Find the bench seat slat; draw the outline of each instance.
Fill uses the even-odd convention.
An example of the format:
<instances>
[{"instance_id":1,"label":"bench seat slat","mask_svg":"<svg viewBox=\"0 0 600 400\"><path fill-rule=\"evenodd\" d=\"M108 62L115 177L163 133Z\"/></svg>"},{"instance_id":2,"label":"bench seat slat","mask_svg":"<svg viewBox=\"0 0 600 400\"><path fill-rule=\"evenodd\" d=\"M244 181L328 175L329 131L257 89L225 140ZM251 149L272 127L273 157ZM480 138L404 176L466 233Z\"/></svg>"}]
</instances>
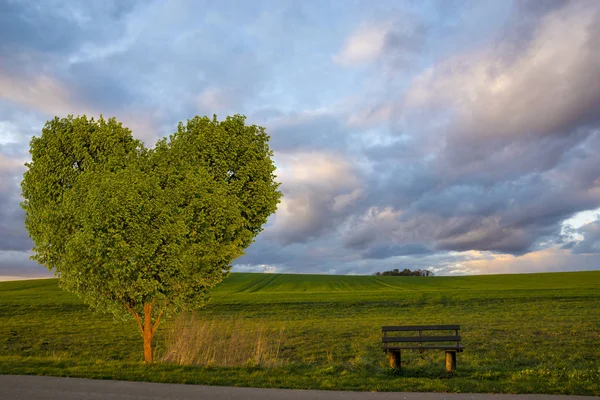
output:
<instances>
[{"instance_id":1,"label":"bench seat slat","mask_svg":"<svg viewBox=\"0 0 600 400\"><path fill-rule=\"evenodd\" d=\"M412 345L410 346L384 346L384 350L388 351L389 350L402 350L406 349L423 350L433 349L450 350L456 350L462 352L465 347L461 345L458 346L454 345L442 345L422 346L418 346Z\"/></svg>"},{"instance_id":2,"label":"bench seat slat","mask_svg":"<svg viewBox=\"0 0 600 400\"><path fill-rule=\"evenodd\" d=\"M425 325L423 326L382 326L382 332L401 331L409 331L430 330L459 330L461 325Z\"/></svg>"},{"instance_id":3,"label":"bench seat slat","mask_svg":"<svg viewBox=\"0 0 600 400\"><path fill-rule=\"evenodd\" d=\"M383 343L400 342L437 342L456 341L460 341L462 337L458 336L417 336L413 337L393 336L387 336L382 338Z\"/></svg>"}]
</instances>

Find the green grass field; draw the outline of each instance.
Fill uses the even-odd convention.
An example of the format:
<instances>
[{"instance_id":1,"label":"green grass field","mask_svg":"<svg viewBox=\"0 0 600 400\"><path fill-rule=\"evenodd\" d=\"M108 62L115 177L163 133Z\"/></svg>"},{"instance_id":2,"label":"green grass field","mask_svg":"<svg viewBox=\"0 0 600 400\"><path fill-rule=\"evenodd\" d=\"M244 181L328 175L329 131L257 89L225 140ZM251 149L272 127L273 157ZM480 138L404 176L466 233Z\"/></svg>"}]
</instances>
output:
<instances>
[{"instance_id":1,"label":"green grass field","mask_svg":"<svg viewBox=\"0 0 600 400\"><path fill-rule=\"evenodd\" d=\"M141 340L133 321L115 323L109 315L92 314L75 296L59 291L56 280L41 280L0 283L0 374L29 374L241 386L382 391L411 391L533 393L600 395L600 270L591 272L455 277L399 277L233 274L213 292L212 302L194 315L168 321L160 327L156 342L156 358L164 361L148 366L143 365ZM465 351L459 354L457 371L450 377L444 371L444 351L403 352L403 369L398 372L391 370L380 347L381 326L395 324L460 324Z\"/></svg>"}]
</instances>

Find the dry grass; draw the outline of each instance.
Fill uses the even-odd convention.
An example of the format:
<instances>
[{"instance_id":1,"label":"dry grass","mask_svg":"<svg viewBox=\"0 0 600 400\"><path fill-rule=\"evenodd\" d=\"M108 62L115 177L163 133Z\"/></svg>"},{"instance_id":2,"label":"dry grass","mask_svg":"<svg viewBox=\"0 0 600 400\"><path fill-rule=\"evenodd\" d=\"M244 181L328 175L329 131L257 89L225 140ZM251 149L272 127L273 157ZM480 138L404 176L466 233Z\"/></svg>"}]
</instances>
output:
<instances>
[{"instance_id":1,"label":"dry grass","mask_svg":"<svg viewBox=\"0 0 600 400\"><path fill-rule=\"evenodd\" d=\"M167 334L163 361L183 365L192 365L208 367L215 366L222 366L226 367L241 366L249 367L258 366L271 366L282 365L284 360L280 359L280 352L284 336L284 328L267 327L264 323L243 321L238 318L222 321L204 321L194 313L179 316Z\"/></svg>"}]
</instances>

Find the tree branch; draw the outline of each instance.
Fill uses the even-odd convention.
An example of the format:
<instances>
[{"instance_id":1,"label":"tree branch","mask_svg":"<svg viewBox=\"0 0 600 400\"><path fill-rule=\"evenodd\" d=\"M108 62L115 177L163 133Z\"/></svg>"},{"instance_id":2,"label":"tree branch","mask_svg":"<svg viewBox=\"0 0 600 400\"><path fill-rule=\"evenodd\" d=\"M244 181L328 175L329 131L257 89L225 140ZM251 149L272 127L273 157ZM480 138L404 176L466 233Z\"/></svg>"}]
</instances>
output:
<instances>
[{"instance_id":1,"label":"tree branch","mask_svg":"<svg viewBox=\"0 0 600 400\"><path fill-rule=\"evenodd\" d=\"M155 322L153 327L152 328L151 333L153 337L156 330L157 329L162 315L164 310L161 310Z\"/></svg>"},{"instance_id":2,"label":"tree branch","mask_svg":"<svg viewBox=\"0 0 600 400\"><path fill-rule=\"evenodd\" d=\"M133 309L129 304L122 299L119 299L124 305L129 312L133 315L136 320L141 333L142 333L143 336L144 329L143 331L143 326L141 320L139 316Z\"/></svg>"}]
</instances>

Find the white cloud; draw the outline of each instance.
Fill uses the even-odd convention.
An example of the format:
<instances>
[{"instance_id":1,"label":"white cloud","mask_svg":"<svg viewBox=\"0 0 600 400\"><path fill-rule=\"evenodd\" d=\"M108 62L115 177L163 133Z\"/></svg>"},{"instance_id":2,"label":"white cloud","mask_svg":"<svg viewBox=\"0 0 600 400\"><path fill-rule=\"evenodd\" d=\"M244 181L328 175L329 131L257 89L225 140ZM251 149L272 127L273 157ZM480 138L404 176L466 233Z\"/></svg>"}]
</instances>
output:
<instances>
[{"instance_id":1,"label":"white cloud","mask_svg":"<svg viewBox=\"0 0 600 400\"><path fill-rule=\"evenodd\" d=\"M311 237L315 237L335 228L338 222L363 195L363 189L361 181L354 166L339 155L325 152L304 152L300 153L278 154L277 158L278 164L277 177L283 184L282 188L284 195L279 206L272 225L267 228L266 234L271 237L275 237L285 242L304 241Z\"/></svg>"},{"instance_id":2,"label":"white cloud","mask_svg":"<svg viewBox=\"0 0 600 400\"><path fill-rule=\"evenodd\" d=\"M573 229L576 229L595 221L599 218L600 214L600 208L597 209L584 211L578 213L574 215L570 218L564 221L563 222L563 226L567 226Z\"/></svg>"},{"instance_id":3,"label":"white cloud","mask_svg":"<svg viewBox=\"0 0 600 400\"><path fill-rule=\"evenodd\" d=\"M277 173L280 180L284 182L289 182L295 184L306 184L323 186L335 188L355 186L357 183L357 178L350 163L341 156L333 153L316 152L280 153L277 155L277 159L281 166Z\"/></svg>"},{"instance_id":4,"label":"white cloud","mask_svg":"<svg viewBox=\"0 0 600 400\"><path fill-rule=\"evenodd\" d=\"M99 116L103 112L83 102L78 93L56 78L47 75L27 76L15 76L4 73L0 70L0 97L17 104L24 106L48 116L54 116L65 117L70 114L75 115ZM104 115L105 118L114 116L126 126L132 130L134 137L142 139L150 145L158 138L157 125L155 116L151 110L139 111L129 109L119 111L112 115ZM14 124L3 123L0 127L0 144L5 141L15 141ZM175 129L175 125L171 129Z\"/></svg>"},{"instance_id":5,"label":"white cloud","mask_svg":"<svg viewBox=\"0 0 600 400\"><path fill-rule=\"evenodd\" d=\"M571 271L590 270L597 269L598 262L600 262L600 256L596 255L574 254L569 250L561 249L557 246L553 246L542 250L531 252L521 256L515 256L507 254L494 254L482 252L474 252L480 254L472 254L473 259L455 264L462 272L470 274L496 274ZM480 258L473 257L478 255Z\"/></svg>"},{"instance_id":6,"label":"white cloud","mask_svg":"<svg viewBox=\"0 0 600 400\"><path fill-rule=\"evenodd\" d=\"M233 96L225 90L220 88L211 87L204 90L198 95L197 102L198 109L207 114L216 114L228 111L231 107L233 103Z\"/></svg>"},{"instance_id":7,"label":"white cloud","mask_svg":"<svg viewBox=\"0 0 600 400\"><path fill-rule=\"evenodd\" d=\"M276 265L262 264L255 265L253 264L235 264L232 269L233 272L237 272L242 273L242 272L249 273L277 273L278 269Z\"/></svg>"},{"instance_id":8,"label":"white cloud","mask_svg":"<svg viewBox=\"0 0 600 400\"><path fill-rule=\"evenodd\" d=\"M19 141L17 133L18 128L15 124L8 121L0 121L0 145L4 145L9 144L18 143Z\"/></svg>"},{"instance_id":9,"label":"white cloud","mask_svg":"<svg viewBox=\"0 0 600 400\"><path fill-rule=\"evenodd\" d=\"M389 23L380 23L382 24L363 25L351 35L347 38L346 42L340 52L333 57L333 60L339 64L347 66L367 63L375 60L380 54L385 44L385 37L390 28Z\"/></svg>"},{"instance_id":10,"label":"white cloud","mask_svg":"<svg viewBox=\"0 0 600 400\"><path fill-rule=\"evenodd\" d=\"M45 75L31 76L11 76L0 71L0 97L15 103L31 107L46 114L53 115L82 114L90 111L78 103L73 94L62 82L50 76Z\"/></svg>"}]
</instances>

